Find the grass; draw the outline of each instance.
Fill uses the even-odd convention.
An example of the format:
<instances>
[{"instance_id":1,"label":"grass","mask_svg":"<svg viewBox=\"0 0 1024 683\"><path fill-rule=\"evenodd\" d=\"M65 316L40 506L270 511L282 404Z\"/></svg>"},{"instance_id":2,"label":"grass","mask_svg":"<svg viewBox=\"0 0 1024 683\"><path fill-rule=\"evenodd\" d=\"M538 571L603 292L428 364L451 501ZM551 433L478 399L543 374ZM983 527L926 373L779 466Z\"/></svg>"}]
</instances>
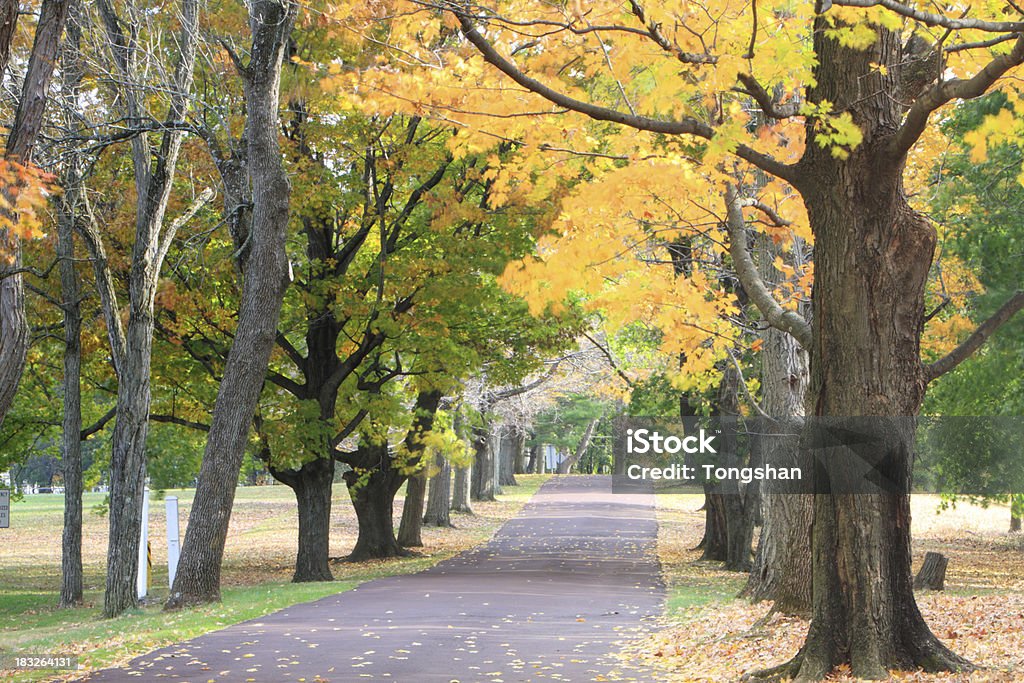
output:
<instances>
[{"instance_id":1,"label":"grass","mask_svg":"<svg viewBox=\"0 0 1024 683\"><path fill-rule=\"evenodd\" d=\"M83 526L83 563L86 591L84 607L65 610L56 609L60 578L60 542L64 497L57 495L36 495L11 505L11 529L0 530L0 655L45 653L77 656L86 670L119 665L147 651L300 603L344 591L374 578L419 571L489 539L506 520L514 516L549 476L529 475L518 477L521 486L507 488L497 502L474 504L475 515L452 515L456 529L424 528L424 548L414 557L361 563L332 562L333 583L289 584L296 546L297 522L294 495L284 486L238 488L224 560L222 602L175 613L163 613L160 607L167 594L165 511L163 500L150 499L150 539L154 563L150 600L140 609L112 620L100 619L108 520L92 508L102 500L103 494L85 495ZM332 555L343 555L354 545L357 526L344 484L334 486L331 541ZM83 672L56 674L52 671L0 671L0 680L18 683L65 679ZM179 498L183 535L193 491L167 491ZM395 520L400 520L403 498L396 499Z\"/></svg>"}]
</instances>

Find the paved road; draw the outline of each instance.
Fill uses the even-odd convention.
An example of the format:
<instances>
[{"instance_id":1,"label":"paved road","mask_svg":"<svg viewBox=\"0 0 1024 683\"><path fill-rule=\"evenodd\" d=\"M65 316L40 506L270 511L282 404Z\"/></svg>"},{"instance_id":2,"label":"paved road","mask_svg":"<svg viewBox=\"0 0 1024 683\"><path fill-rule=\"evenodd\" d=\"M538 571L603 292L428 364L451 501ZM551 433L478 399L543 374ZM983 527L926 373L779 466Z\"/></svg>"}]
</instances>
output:
<instances>
[{"instance_id":1,"label":"paved road","mask_svg":"<svg viewBox=\"0 0 1024 683\"><path fill-rule=\"evenodd\" d=\"M152 680L282 683L292 681L343 683L369 680L408 683L469 683L527 681L653 680L640 670L629 670L609 655L621 640L638 637L661 611L663 594L655 548L657 529L652 495L612 495L610 477L562 477L547 482L517 517L509 521L488 544L420 573L371 581L351 591L296 606L139 657L125 669L100 671L89 679L95 683Z\"/></svg>"}]
</instances>

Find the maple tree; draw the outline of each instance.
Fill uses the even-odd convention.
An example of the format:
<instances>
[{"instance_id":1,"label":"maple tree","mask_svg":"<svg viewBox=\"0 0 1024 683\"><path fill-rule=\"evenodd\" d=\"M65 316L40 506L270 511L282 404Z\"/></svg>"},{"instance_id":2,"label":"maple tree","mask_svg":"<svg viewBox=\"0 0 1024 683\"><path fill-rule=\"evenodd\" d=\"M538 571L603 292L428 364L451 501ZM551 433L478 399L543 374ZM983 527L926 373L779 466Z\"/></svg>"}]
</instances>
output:
<instances>
[{"instance_id":1,"label":"maple tree","mask_svg":"<svg viewBox=\"0 0 1024 683\"><path fill-rule=\"evenodd\" d=\"M956 349L931 364L921 360L921 339L925 318L925 292L935 244L935 230L908 199L906 183L934 157L932 113L956 100L971 99L997 87L1010 91L1016 107L1016 81L1007 77L1024 59L1024 24L1014 6L991 6L975 12L931 11L889 0L844 0L811 4L642 3L634 1L541 6L531 3L397 3L388 7L386 39L400 55L382 75L353 77L363 93L383 93L461 123L479 138L498 134L539 152L571 146L576 157L624 159L624 173L639 174L652 156L681 175L676 191L716 198L720 222L730 234L736 266L745 260L735 245L750 216L780 210L781 198L798 196L803 206L789 215L808 227L814 243L813 326L777 303L753 268L738 268L744 288L767 322L794 336L810 355L809 407L813 416L916 416L928 383L959 364L1024 304L1024 294L1014 295ZM915 605L911 584L908 492L913 436L911 426L880 418L870 430L880 445L875 460L901 493L814 496L813 622L804 646L793 660L759 677L817 680L844 662L860 677L883 678L889 668L968 669L972 666L933 637ZM521 166L545 163L541 152L507 172L510 178L529 178ZM829 473L839 476L851 462L837 457L828 462Z\"/></svg>"}]
</instances>

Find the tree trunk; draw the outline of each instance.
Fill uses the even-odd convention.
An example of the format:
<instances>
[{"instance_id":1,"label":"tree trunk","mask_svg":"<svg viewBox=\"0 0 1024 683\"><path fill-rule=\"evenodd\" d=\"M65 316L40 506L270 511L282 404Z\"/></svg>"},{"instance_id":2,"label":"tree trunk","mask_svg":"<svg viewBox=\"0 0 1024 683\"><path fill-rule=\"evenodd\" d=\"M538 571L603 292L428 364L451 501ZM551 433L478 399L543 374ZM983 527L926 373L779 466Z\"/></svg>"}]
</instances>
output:
<instances>
[{"instance_id":1,"label":"tree trunk","mask_svg":"<svg viewBox=\"0 0 1024 683\"><path fill-rule=\"evenodd\" d=\"M333 581L329 565L330 520L332 501L332 487L334 475L334 461L326 456L307 462L297 470L278 470L271 467L271 473L275 478L291 488L296 496L299 524L298 545L293 582Z\"/></svg>"},{"instance_id":2,"label":"tree trunk","mask_svg":"<svg viewBox=\"0 0 1024 683\"><path fill-rule=\"evenodd\" d=\"M490 430L485 427L473 427L473 447L475 454L472 471L471 499L477 501L495 501L495 455L492 445Z\"/></svg>"},{"instance_id":3,"label":"tree trunk","mask_svg":"<svg viewBox=\"0 0 1024 683\"><path fill-rule=\"evenodd\" d=\"M64 191L58 202L56 255L60 262L61 293L65 342L64 353L62 451L64 490L64 521L62 539L62 572L60 606L66 608L80 605L83 600L82 531L83 511L82 507L83 481L81 450L82 415L81 410L81 332L80 287L74 260L74 238L75 222L81 215L80 203L82 188L81 165L77 157L72 157L61 172L61 186ZM69 10L66 32L67 36L61 55L63 78L64 123L72 130L77 129L76 118L82 73L82 63L80 50L81 32L79 5L75 3Z\"/></svg>"},{"instance_id":4,"label":"tree trunk","mask_svg":"<svg viewBox=\"0 0 1024 683\"><path fill-rule=\"evenodd\" d=\"M70 6L70 0L43 0L39 12L33 44L14 118L7 140L5 155L10 162L30 164L34 146L43 122L50 80L57 60L58 47ZM29 342L29 330L24 307L24 285L21 272L0 278L0 426L11 407L24 370ZM5 228L0 228L0 254L4 255L0 270L12 269L17 270L22 267L21 237ZM2 15L10 23L1 29L0 51L3 67L7 66L18 10L18 3L5 3ZM16 185L0 187L7 204L3 211L5 221L17 225L18 217L13 212L14 196L20 188Z\"/></svg>"},{"instance_id":5,"label":"tree trunk","mask_svg":"<svg viewBox=\"0 0 1024 683\"><path fill-rule=\"evenodd\" d=\"M755 560L742 595L755 601L773 600L772 611L785 614L807 616L811 609L811 526L813 515L813 495L787 492L780 482L765 479L762 483L762 524ZM808 378L808 355L791 335L770 327L763 332L764 344L761 355L762 407L771 419L759 420L760 436L756 442L762 462L781 468L800 467L802 471L810 471L809 463L800 461L803 453L799 447L799 424L803 417ZM756 245L759 272L765 281L774 282L781 276L773 266L774 257L779 256L803 266L803 245L796 241L790 253L785 255L766 235L759 235Z\"/></svg>"},{"instance_id":6,"label":"tree trunk","mask_svg":"<svg viewBox=\"0 0 1024 683\"><path fill-rule=\"evenodd\" d=\"M80 383L81 377L81 318L79 300L79 285L74 263L73 224L75 217L74 203L77 187L77 172L65 185L66 193L62 199L57 228L58 232L57 256L60 260L61 291L63 305L65 346L64 350L62 459L64 484L64 522L62 540L62 574L60 607L71 607L82 603L83 582L81 549L82 543L82 506L83 484L81 449L81 436L82 424Z\"/></svg>"},{"instance_id":7,"label":"tree trunk","mask_svg":"<svg viewBox=\"0 0 1024 683\"><path fill-rule=\"evenodd\" d=\"M402 556L409 554L398 543L394 533L393 516L393 498L401 484L398 471L388 466L367 471L361 476L354 470L344 473L344 479L348 487L358 521L358 539L347 560L353 562ZM386 453L387 445L362 447L362 454L377 453L365 459L387 459Z\"/></svg>"},{"instance_id":8,"label":"tree trunk","mask_svg":"<svg viewBox=\"0 0 1024 683\"><path fill-rule=\"evenodd\" d=\"M435 465L438 471L430 480L429 493L426 510L423 520L423 525L442 527L451 527L450 514L451 482L452 471L450 461L439 451L435 456Z\"/></svg>"},{"instance_id":9,"label":"tree trunk","mask_svg":"<svg viewBox=\"0 0 1024 683\"><path fill-rule=\"evenodd\" d=\"M704 483L705 501L704 505L705 515L705 530L703 538L697 547L703 550L701 560L725 562L728 557L728 540L726 518L726 508L724 496L719 490L719 484Z\"/></svg>"},{"instance_id":10,"label":"tree trunk","mask_svg":"<svg viewBox=\"0 0 1024 683\"><path fill-rule=\"evenodd\" d=\"M856 678L888 679L888 669L965 670L971 665L948 650L929 630L917 606L912 587L909 490L915 437L914 417L919 413L926 383L919 349L925 309L924 292L936 240L934 228L908 205L902 180L906 156L893 148L892 133L900 128L903 109L890 93L896 92L896 75L879 73L875 64L899 65L902 57L900 32L877 27L878 42L867 51L845 48L829 35L825 19L815 20L816 83L807 96L813 105L828 100L835 111L850 111L865 139L843 160L815 144L809 144L801 161L799 186L814 234L815 272L809 403L815 416L830 416L828 428L858 434L857 452L823 459L823 473L831 481L858 481L865 460L891 485L889 493L815 493L813 530L812 621L804 646L783 675L796 674L796 680L821 680L838 664L849 663ZM813 449L821 433L810 421L800 447ZM813 136L816 122L809 119L807 135Z\"/></svg>"},{"instance_id":11,"label":"tree trunk","mask_svg":"<svg viewBox=\"0 0 1024 683\"><path fill-rule=\"evenodd\" d=\"M573 455L567 458L560 463L558 467L558 474L568 474L572 468L578 464L589 447L595 430L599 422L599 418L594 418L588 422L586 429L578 444Z\"/></svg>"},{"instance_id":12,"label":"tree trunk","mask_svg":"<svg viewBox=\"0 0 1024 683\"><path fill-rule=\"evenodd\" d=\"M165 608L170 609L219 600L221 566L235 490L249 432L275 336L288 269L284 247L290 200L290 188L278 145L279 118L278 111L280 73L284 47L291 30L295 7L268 0L251 3L253 38L252 57L244 80L247 118L246 134L253 199L249 254L246 260L238 325L221 382L175 581ZM324 576L324 563L309 571L310 576Z\"/></svg>"},{"instance_id":13,"label":"tree trunk","mask_svg":"<svg viewBox=\"0 0 1024 683\"><path fill-rule=\"evenodd\" d=\"M1021 517L1011 512L1011 516L1009 530L1011 533L1020 532L1021 530Z\"/></svg>"},{"instance_id":14,"label":"tree trunk","mask_svg":"<svg viewBox=\"0 0 1024 683\"><path fill-rule=\"evenodd\" d=\"M471 471L470 467L460 467L455 469L451 507L451 511L466 514L474 514L470 502Z\"/></svg>"},{"instance_id":15,"label":"tree trunk","mask_svg":"<svg viewBox=\"0 0 1024 683\"><path fill-rule=\"evenodd\" d=\"M518 428L512 427L507 427L501 431L499 451L499 482L500 487L509 486L518 486L515 476L516 463L519 459L519 455L522 451L524 437Z\"/></svg>"},{"instance_id":16,"label":"tree trunk","mask_svg":"<svg viewBox=\"0 0 1024 683\"><path fill-rule=\"evenodd\" d=\"M421 437L433 429L434 419L442 397L440 391L424 389L417 394L414 411L415 416L403 442L405 457L400 468L394 463L387 444L363 444L356 452L338 457L354 468L343 475L358 518L359 532L355 547L347 559L351 562L408 555L395 538L393 519L394 497L407 478L402 472L419 464L426 445ZM423 488L417 494L418 501L413 501L417 524L422 514Z\"/></svg>"},{"instance_id":17,"label":"tree trunk","mask_svg":"<svg viewBox=\"0 0 1024 683\"><path fill-rule=\"evenodd\" d=\"M754 601L773 600L772 611L785 614L806 616L811 612L811 532L813 516L813 496L809 494L787 492L780 482L766 480L762 482L762 506L763 522L754 563L742 595ZM758 440L764 462L780 467L792 467L800 465L799 428L793 421L786 422L780 417L778 422L761 421L762 434Z\"/></svg>"},{"instance_id":18,"label":"tree trunk","mask_svg":"<svg viewBox=\"0 0 1024 683\"><path fill-rule=\"evenodd\" d=\"M516 430L516 446L513 453L514 457L513 464L513 474L527 474L529 471L528 458L528 454L526 446L526 433L521 430ZM529 462L532 462L532 449L530 449L531 455Z\"/></svg>"},{"instance_id":19,"label":"tree trunk","mask_svg":"<svg viewBox=\"0 0 1024 683\"><path fill-rule=\"evenodd\" d=\"M128 321L123 340L113 339L118 327L109 328L118 382L116 418L112 439L107 577L103 614L110 619L137 605L136 580L141 527L141 506L146 467L146 443L150 402L150 377L155 297L162 263L180 221L164 224L183 133L178 130L164 132L160 153L154 168L148 141L143 135L132 138L133 162L137 194L134 238L128 287L129 292ZM183 0L181 15L180 62L176 70L167 117L175 121L183 119L189 106L198 31L198 6L196 0ZM98 4L110 37L112 58L122 79L121 89L126 115L133 119L141 116L143 95L135 73L134 44L130 47L122 31L122 25L107 2ZM108 320L120 314L116 309L104 311Z\"/></svg>"},{"instance_id":20,"label":"tree trunk","mask_svg":"<svg viewBox=\"0 0 1024 683\"><path fill-rule=\"evenodd\" d=\"M397 541L403 547L423 547L421 529L422 525L427 482L424 473L409 477Z\"/></svg>"}]
</instances>

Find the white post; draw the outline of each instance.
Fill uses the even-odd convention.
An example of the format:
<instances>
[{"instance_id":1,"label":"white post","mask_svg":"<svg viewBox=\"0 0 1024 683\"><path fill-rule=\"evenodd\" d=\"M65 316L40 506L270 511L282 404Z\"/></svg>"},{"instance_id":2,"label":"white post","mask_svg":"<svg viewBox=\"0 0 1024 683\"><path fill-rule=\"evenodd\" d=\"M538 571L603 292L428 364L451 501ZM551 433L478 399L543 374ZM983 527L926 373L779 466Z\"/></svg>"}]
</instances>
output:
<instances>
[{"instance_id":1,"label":"white post","mask_svg":"<svg viewBox=\"0 0 1024 683\"><path fill-rule=\"evenodd\" d=\"M168 571L169 587L173 587L180 552L179 537L179 524L178 501L177 497L173 496L169 496L165 498L166 506L167 540L168 562Z\"/></svg>"},{"instance_id":2,"label":"white post","mask_svg":"<svg viewBox=\"0 0 1024 683\"><path fill-rule=\"evenodd\" d=\"M137 587L137 595L141 601L148 593L148 525L149 503L149 491L147 487L143 493L142 511L141 520L141 533L138 558Z\"/></svg>"}]
</instances>

